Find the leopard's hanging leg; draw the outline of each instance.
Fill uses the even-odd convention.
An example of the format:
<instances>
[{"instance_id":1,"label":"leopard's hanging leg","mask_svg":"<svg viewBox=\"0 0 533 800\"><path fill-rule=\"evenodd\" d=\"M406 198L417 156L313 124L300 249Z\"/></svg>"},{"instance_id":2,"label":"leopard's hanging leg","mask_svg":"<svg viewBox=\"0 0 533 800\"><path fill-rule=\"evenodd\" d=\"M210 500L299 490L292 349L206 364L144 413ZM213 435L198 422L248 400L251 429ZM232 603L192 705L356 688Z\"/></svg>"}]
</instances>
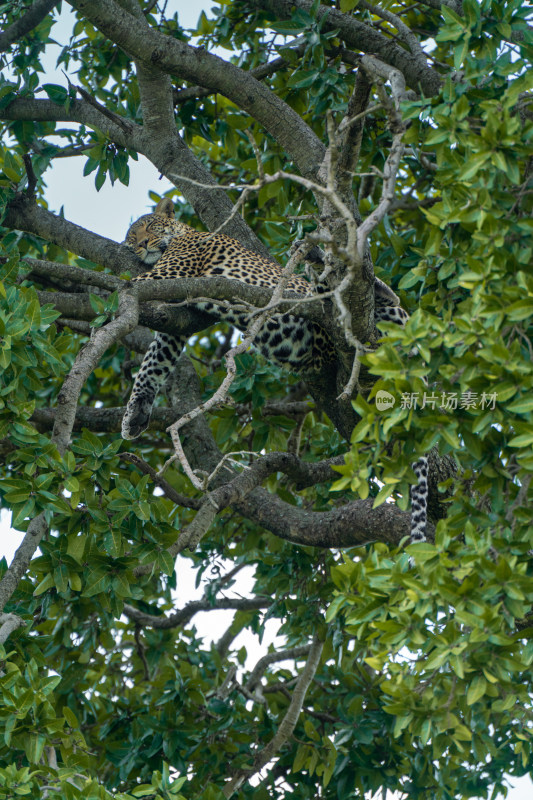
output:
<instances>
[{"instance_id":1,"label":"leopard's hanging leg","mask_svg":"<svg viewBox=\"0 0 533 800\"><path fill-rule=\"evenodd\" d=\"M186 337L175 337L164 333L158 332L147 351L135 379L134 385L128 402L122 424L122 438L127 439L135 439L148 427L152 409L157 394L169 375L175 368L179 357L186 341Z\"/></svg>"},{"instance_id":2,"label":"leopard's hanging leg","mask_svg":"<svg viewBox=\"0 0 533 800\"><path fill-rule=\"evenodd\" d=\"M426 541L428 494L428 458L423 456L411 465L417 478L417 484L412 486L410 491L411 511L410 542L414 543ZM378 326L380 321L391 322L403 326L409 318L408 314L400 306L381 306L377 305L375 309L375 319Z\"/></svg>"},{"instance_id":3,"label":"leopard's hanging leg","mask_svg":"<svg viewBox=\"0 0 533 800\"><path fill-rule=\"evenodd\" d=\"M412 466L414 472L417 478L417 484L412 486L410 494L411 500L411 518L410 539L411 543L423 542L426 541L427 512L428 498L428 458L424 456L415 462Z\"/></svg>"}]
</instances>

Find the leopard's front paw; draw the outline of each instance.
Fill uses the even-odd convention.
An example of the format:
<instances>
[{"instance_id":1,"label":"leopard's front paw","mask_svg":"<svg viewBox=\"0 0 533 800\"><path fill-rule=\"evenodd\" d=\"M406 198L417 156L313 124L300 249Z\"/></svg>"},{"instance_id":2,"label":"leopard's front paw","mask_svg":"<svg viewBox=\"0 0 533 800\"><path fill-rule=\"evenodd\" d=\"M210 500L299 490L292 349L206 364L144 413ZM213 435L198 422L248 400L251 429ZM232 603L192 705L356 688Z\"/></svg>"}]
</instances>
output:
<instances>
[{"instance_id":1,"label":"leopard's front paw","mask_svg":"<svg viewBox=\"0 0 533 800\"><path fill-rule=\"evenodd\" d=\"M144 397L129 401L122 422L122 438L128 440L134 439L147 429L150 420L153 403L153 399Z\"/></svg>"}]
</instances>

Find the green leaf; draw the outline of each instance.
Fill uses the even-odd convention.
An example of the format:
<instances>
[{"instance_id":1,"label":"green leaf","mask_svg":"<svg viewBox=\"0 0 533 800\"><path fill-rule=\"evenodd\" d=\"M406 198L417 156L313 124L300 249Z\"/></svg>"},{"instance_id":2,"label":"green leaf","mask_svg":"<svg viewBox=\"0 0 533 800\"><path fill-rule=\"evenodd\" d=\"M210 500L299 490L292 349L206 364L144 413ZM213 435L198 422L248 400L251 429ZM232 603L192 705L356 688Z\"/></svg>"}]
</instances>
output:
<instances>
[{"instance_id":1,"label":"green leaf","mask_svg":"<svg viewBox=\"0 0 533 800\"><path fill-rule=\"evenodd\" d=\"M43 84L42 88L46 93L52 102L62 105L66 103L68 97L67 90L62 86L54 84Z\"/></svg>"},{"instance_id":2,"label":"green leaf","mask_svg":"<svg viewBox=\"0 0 533 800\"><path fill-rule=\"evenodd\" d=\"M111 579L107 573L103 573L99 570L95 570L90 573L85 583L84 589L82 593L82 597L91 597L106 591L110 587Z\"/></svg>"},{"instance_id":3,"label":"green leaf","mask_svg":"<svg viewBox=\"0 0 533 800\"><path fill-rule=\"evenodd\" d=\"M154 786L151 784L142 784L132 789L131 794L135 797L145 797L149 796L154 797Z\"/></svg>"},{"instance_id":4,"label":"green leaf","mask_svg":"<svg viewBox=\"0 0 533 800\"><path fill-rule=\"evenodd\" d=\"M69 570L65 564L62 564L54 569L54 584L56 588L59 592L63 592L67 591L68 587Z\"/></svg>"},{"instance_id":5,"label":"green leaf","mask_svg":"<svg viewBox=\"0 0 533 800\"><path fill-rule=\"evenodd\" d=\"M520 435L514 437L509 441L508 445L511 447L527 447L533 444L533 430L529 433L524 433Z\"/></svg>"},{"instance_id":6,"label":"green leaf","mask_svg":"<svg viewBox=\"0 0 533 800\"><path fill-rule=\"evenodd\" d=\"M50 573L45 576L45 577L38 585L33 592L34 596L38 596L42 594L55 586L54 581L53 575Z\"/></svg>"},{"instance_id":7,"label":"green leaf","mask_svg":"<svg viewBox=\"0 0 533 800\"><path fill-rule=\"evenodd\" d=\"M473 177L487 162L490 158L490 152L484 152L471 156L468 160L462 174L462 180L467 181Z\"/></svg>"},{"instance_id":8,"label":"green leaf","mask_svg":"<svg viewBox=\"0 0 533 800\"><path fill-rule=\"evenodd\" d=\"M38 764L40 761L43 754L44 748L46 741L46 736L43 734L30 734L25 734L24 741L24 748L28 761L32 764Z\"/></svg>"},{"instance_id":9,"label":"green leaf","mask_svg":"<svg viewBox=\"0 0 533 800\"><path fill-rule=\"evenodd\" d=\"M175 559L165 550L158 553L157 558L157 562L161 570L167 575L172 576L174 571L175 565Z\"/></svg>"},{"instance_id":10,"label":"green leaf","mask_svg":"<svg viewBox=\"0 0 533 800\"><path fill-rule=\"evenodd\" d=\"M383 503L386 499L392 495L396 487L396 483L392 483L394 484L382 487L374 499L372 507L376 508Z\"/></svg>"},{"instance_id":11,"label":"green leaf","mask_svg":"<svg viewBox=\"0 0 533 800\"><path fill-rule=\"evenodd\" d=\"M471 682L467 692L466 699L468 705L472 705L484 695L487 687L487 682L484 676L478 674Z\"/></svg>"},{"instance_id":12,"label":"green leaf","mask_svg":"<svg viewBox=\"0 0 533 800\"><path fill-rule=\"evenodd\" d=\"M514 401L506 407L506 410L515 413L525 413L529 412L533 410L533 396L523 396L518 399Z\"/></svg>"},{"instance_id":13,"label":"green leaf","mask_svg":"<svg viewBox=\"0 0 533 800\"><path fill-rule=\"evenodd\" d=\"M25 519L32 516L35 506L35 499L30 497L23 505L19 507L15 507L13 511L12 522L13 527L17 527L23 523Z\"/></svg>"},{"instance_id":14,"label":"green leaf","mask_svg":"<svg viewBox=\"0 0 533 800\"><path fill-rule=\"evenodd\" d=\"M79 723L78 719L72 710L67 706L63 706L62 712L68 725L75 730L79 729Z\"/></svg>"},{"instance_id":15,"label":"green leaf","mask_svg":"<svg viewBox=\"0 0 533 800\"><path fill-rule=\"evenodd\" d=\"M272 23L268 26L278 33L290 35L303 32L305 30L306 26L298 22L290 20L280 22Z\"/></svg>"}]
</instances>

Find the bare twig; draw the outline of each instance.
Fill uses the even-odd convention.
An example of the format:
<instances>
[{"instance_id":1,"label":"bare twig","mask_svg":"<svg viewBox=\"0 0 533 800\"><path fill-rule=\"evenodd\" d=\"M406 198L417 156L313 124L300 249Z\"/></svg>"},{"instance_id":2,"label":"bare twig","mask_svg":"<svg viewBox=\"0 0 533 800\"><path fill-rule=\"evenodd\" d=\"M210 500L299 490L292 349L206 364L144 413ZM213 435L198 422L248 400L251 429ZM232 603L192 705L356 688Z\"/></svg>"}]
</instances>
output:
<instances>
[{"instance_id":1,"label":"bare twig","mask_svg":"<svg viewBox=\"0 0 533 800\"><path fill-rule=\"evenodd\" d=\"M119 115L111 111L100 103L88 92L80 86L73 85L67 75L66 77L68 82L85 101L96 109L102 114L127 133L131 132L132 124Z\"/></svg>"},{"instance_id":2,"label":"bare twig","mask_svg":"<svg viewBox=\"0 0 533 800\"><path fill-rule=\"evenodd\" d=\"M157 629L170 629L188 624L197 613L219 610L259 610L272 604L272 598L262 597L253 598L220 598L215 601L206 599L191 601L182 609L168 616L156 616L143 612L128 604L124 605L124 613L140 625Z\"/></svg>"},{"instance_id":3,"label":"bare twig","mask_svg":"<svg viewBox=\"0 0 533 800\"><path fill-rule=\"evenodd\" d=\"M350 117L346 116L342 121L337 130L337 133L341 133L356 123L361 121L364 117L370 114L383 108L383 103L377 103ZM299 219L299 217L291 217L294 219Z\"/></svg>"},{"instance_id":4,"label":"bare twig","mask_svg":"<svg viewBox=\"0 0 533 800\"><path fill-rule=\"evenodd\" d=\"M403 22L399 16L383 8L371 4L365 0L359 0L358 5L368 10L376 16L378 16L392 24L398 32L399 38L407 45L414 56L421 58L421 63L425 68L427 65L426 56L418 40L415 35L407 25Z\"/></svg>"},{"instance_id":5,"label":"bare twig","mask_svg":"<svg viewBox=\"0 0 533 800\"><path fill-rule=\"evenodd\" d=\"M179 493L160 475L146 462L134 453L126 452L119 455L120 459L130 463L137 467L143 474L149 475L153 481L164 493L166 497L179 506L194 509L199 509L202 503L202 499L189 497Z\"/></svg>"},{"instance_id":6,"label":"bare twig","mask_svg":"<svg viewBox=\"0 0 533 800\"><path fill-rule=\"evenodd\" d=\"M365 351L364 345L357 341L355 349L356 350L353 361L351 374L349 379L338 399L340 400L344 399L349 400L352 396L355 389L358 385L358 381L361 367L360 357Z\"/></svg>"},{"instance_id":7,"label":"bare twig","mask_svg":"<svg viewBox=\"0 0 533 800\"><path fill-rule=\"evenodd\" d=\"M297 263L305 256L305 247L297 249L292 255L283 270L279 281L273 292L270 300L251 322L245 336L241 342L226 353L226 375L222 383L212 397L186 414L169 428L177 457L187 475L195 487L199 489L205 488L206 480L201 480L196 476L188 463L180 441L179 430L185 425L201 414L217 406L225 400L236 374L236 356L248 349L263 326L266 320L272 313L273 309L282 296L287 283L291 276ZM205 503L200 510L196 518L183 535L183 542L187 542L187 546L195 546L212 521L218 510L218 505L210 498L209 504ZM169 459L163 467L160 473L161 475L173 459Z\"/></svg>"}]
</instances>

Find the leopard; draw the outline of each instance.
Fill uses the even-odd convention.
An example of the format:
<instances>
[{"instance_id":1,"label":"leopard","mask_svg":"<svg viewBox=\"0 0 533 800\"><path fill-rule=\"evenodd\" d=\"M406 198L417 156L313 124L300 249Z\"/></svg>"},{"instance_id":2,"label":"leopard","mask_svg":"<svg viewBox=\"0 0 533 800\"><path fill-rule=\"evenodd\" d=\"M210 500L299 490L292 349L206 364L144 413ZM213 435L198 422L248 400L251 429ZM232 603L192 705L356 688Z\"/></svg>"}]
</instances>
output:
<instances>
[{"instance_id":1,"label":"leopard","mask_svg":"<svg viewBox=\"0 0 533 800\"><path fill-rule=\"evenodd\" d=\"M150 268L131 281L220 276L254 286L275 288L282 278L282 268L276 263L248 249L227 234L202 232L177 219L173 201L167 197L159 202L152 213L143 215L130 226L123 244ZM254 340L254 345L268 360L302 376L322 369L326 363L335 360L335 352L331 339L323 328L315 322L287 313L278 313L268 318ZM187 337L157 332L138 370L122 422L122 437L127 440L136 439L147 429L157 394L173 371L187 341ZM412 465L418 483L411 488L411 542L425 541L426 536L428 485L428 461L423 456ZM390 322L404 326L409 317L396 294L381 279L375 278L375 323ZM250 320L249 314L234 309L230 303L192 300L194 307L210 315L214 322L224 321L245 332ZM314 287L304 275L293 274L285 283L286 292L297 297L325 290L319 285Z\"/></svg>"}]
</instances>

